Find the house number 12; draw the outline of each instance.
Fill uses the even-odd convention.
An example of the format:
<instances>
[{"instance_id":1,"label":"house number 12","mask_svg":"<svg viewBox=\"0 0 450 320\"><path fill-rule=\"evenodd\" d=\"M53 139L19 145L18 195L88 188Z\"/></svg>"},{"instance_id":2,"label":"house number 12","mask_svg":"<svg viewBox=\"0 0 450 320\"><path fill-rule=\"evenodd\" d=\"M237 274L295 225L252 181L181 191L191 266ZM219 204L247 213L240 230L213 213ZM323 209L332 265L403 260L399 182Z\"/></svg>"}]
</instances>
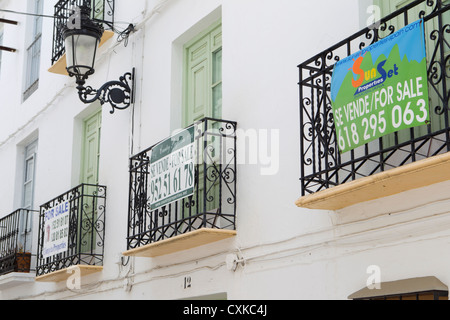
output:
<instances>
[{"instance_id":1,"label":"house number 12","mask_svg":"<svg viewBox=\"0 0 450 320\"><path fill-rule=\"evenodd\" d=\"M184 289L186 289L191 288L191 284L192 280L191 277L184 277Z\"/></svg>"}]
</instances>

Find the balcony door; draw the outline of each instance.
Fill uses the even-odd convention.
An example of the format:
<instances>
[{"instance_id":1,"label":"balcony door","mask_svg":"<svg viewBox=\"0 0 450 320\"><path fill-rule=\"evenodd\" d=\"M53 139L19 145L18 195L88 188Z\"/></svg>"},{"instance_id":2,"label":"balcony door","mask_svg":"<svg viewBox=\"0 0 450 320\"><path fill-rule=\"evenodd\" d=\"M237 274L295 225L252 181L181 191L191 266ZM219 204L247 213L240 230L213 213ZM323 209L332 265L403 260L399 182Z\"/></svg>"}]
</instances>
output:
<instances>
[{"instance_id":1,"label":"balcony door","mask_svg":"<svg viewBox=\"0 0 450 320\"><path fill-rule=\"evenodd\" d=\"M84 122L82 155L81 174L81 183L86 184L83 188L85 188L83 194L93 195L96 189L95 185L98 185L99 170L100 148L102 114L101 110L87 118ZM91 254L95 253L95 240L96 234L94 231L97 218L97 205L95 197L83 197L83 201L79 215L79 240L80 252L84 254Z\"/></svg>"},{"instance_id":2,"label":"balcony door","mask_svg":"<svg viewBox=\"0 0 450 320\"><path fill-rule=\"evenodd\" d=\"M184 103L182 113L182 127L187 127L206 117L218 119L222 118L222 33L221 22L218 21L187 43L184 48L184 68L185 72L184 83ZM218 166L218 159L220 144L220 139L213 136L198 137L199 133L195 130L197 148L203 150L198 152L195 194L193 198L197 208L197 213L218 213L219 209L220 170ZM198 126L199 130L203 132L203 128ZM205 142L208 147L204 148Z\"/></svg>"},{"instance_id":3,"label":"balcony door","mask_svg":"<svg viewBox=\"0 0 450 320\"><path fill-rule=\"evenodd\" d=\"M205 117L221 118L222 108L222 36L221 25L218 21L204 32L189 42L185 47L185 103L182 111L183 117L182 127L186 127Z\"/></svg>"},{"instance_id":4,"label":"balcony door","mask_svg":"<svg viewBox=\"0 0 450 320\"><path fill-rule=\"evenodd\" d=\"M25 147L24 167L23 171L22 200L22 208L25 209L21 212L20 225L19 249L25 252L31 252L31 247L32 243L31 239L32 223L32 212L29 210L33 210L34 195L35 177L36 158L38 142L36 140Z\"/></svg>"},{"instance_id":5,"label":"balcony door","mask_svg":"<svg viewBox=\"0 0 450 320\"><path fill-rule=\"evenodd\" d=\"M81 175L81 183L92 184L98 184L98 172L99 168L100 146L101 124L101 115L102 117L101 111L91 116L84 121L83 144L82 156Z\"/></svg>"},{"instance_id":6,"label":"balcony door","mask_svg":"<svg viewBox=\"0 0 450 320\"><path fill-rule=\"evenodd\" d=\"M91 13L93 14L93 18L101 20L103 20L104 10L104 0L95 0L94 3L94 11Z\"/></svg>"},{"instance_id":7,"label":"balcony door","mask_svg":"<svg viewBox=\"0 0 450 320\"><path fill-rule=\"evenodd\" d=\"M446 127L446 121L449 116L447 111L439 112L434 109L438 106L443 107L442 98L443 94L441 85L434 86L430 84L429 89L430 122L431 132L436 132ZM439 41L430 34L435 30L439 30L439 22L436 17L425 23L425 34L427 62L428 68L434 62L441 60ZM396 19L389 22L395 25L395 32L402 28L407 22L408 24L418 20L422 11L427 15L431 14L436 5L429 6L425 1L420 4L408 10L408 15L399 15ZM382 16L386 16L414 2L414 0L379 0L378 3L380 7ZM413 132L415 137L425 136L428 132L428 126L424 125L416 128L403 130L398 132L398 143L402 143L411 139L411 132ZM385 137L384 141L389 145L395 145L395 135L392 134ZM450 24L450 17L444 16L443 26ZM450 48L448 45L444 49L445 58L450 54ZM450 0L442 0L442 6L450 4ZM447 65L447 75L450 70L450 65ZM429 83L434 81L428 78ZM445 71L439 71L445 74Z\"/></svg>"}]
</instances>

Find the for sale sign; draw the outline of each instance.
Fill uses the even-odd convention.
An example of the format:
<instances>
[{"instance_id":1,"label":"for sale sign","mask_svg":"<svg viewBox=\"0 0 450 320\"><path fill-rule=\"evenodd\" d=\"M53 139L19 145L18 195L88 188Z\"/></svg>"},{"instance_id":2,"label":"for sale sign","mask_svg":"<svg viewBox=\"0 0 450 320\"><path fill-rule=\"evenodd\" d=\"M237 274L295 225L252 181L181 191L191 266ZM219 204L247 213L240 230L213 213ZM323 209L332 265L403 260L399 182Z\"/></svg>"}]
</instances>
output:
<instances>
[{"instance_id":1,"label":"for sale sign","mask_svg":"<svg viewBox=\"0 0 450 320\"><path fill-rule=\"evenodd\" d=\"M69 201L64 201L50 208L44 212L44 234L42 256L43 258L47 258L57 254L66 252L68 249L68 239L70 214L70 205Z\"/></svg>"},{"instance_id":2,"label":"for sale sign","mask_svg":"<svg viewBox=\"0 0 450 320\"><path fill-rule=\"evenodd\" d=\"M154 147L151 152L149 174L149 189L150 191L149 202L152 211L162 206L194 194L194 184L195 170L194 162L195 158L194 127L191 127L178 133L163 141Z\"/></svg>"},{"instance_id":3,"label":"for sale sign","mask_svg":"<svg viewBox=\"0 0 450 320\"><path fill-rule=\"evenodd\" d=\"M333 73L331 87L331 98L339 151L343 153L365 144L375 139L396 131L429 123L429 113L426 56L423 20L418 20L370 46L336 63Z\"/></svg>"}]
</instances>

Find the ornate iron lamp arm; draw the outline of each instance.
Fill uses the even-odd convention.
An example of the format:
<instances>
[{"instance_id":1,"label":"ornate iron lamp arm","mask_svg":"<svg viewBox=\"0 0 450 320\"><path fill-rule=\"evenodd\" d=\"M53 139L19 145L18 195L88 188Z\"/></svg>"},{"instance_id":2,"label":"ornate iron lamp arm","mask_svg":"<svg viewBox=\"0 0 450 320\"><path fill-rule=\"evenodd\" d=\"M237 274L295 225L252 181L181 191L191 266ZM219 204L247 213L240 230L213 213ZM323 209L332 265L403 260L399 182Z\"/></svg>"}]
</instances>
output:
<instances>
[{"instance_id":1,"label":"ornate iron lamp arm","mask_svg":"<svg viewBox=\"0 0 450 320\"><path fill-rule=\"evenodd\" d=\"M94 89L89 86L84 87L84 80L77 81L78 85L77 87L80 100L85 103L88 104L98 100L100 101L101 105L108 103L111 105L112 109L110 112L112 115L115 111L115 109L123 110L128 108L134 101L134 95L133 91L134 87L134 67L132 73L126 73L118 79L120 81L110 81L106 83L98 89Z\"/></svg>"}]
</instances>

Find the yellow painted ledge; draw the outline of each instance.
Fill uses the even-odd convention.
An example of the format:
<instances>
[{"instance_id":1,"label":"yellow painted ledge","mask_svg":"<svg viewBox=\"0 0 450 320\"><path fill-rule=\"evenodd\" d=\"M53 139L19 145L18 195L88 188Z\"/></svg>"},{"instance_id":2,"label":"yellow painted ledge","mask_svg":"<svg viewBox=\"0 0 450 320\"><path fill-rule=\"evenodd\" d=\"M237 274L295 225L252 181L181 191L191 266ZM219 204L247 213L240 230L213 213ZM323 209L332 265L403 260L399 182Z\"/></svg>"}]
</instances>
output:
<instances>
[{"instance_id":1,"label":"yellow painted ledge","mask_svg":"<svg viewBox=\"0 0 450 320\"><path fill-rule=\"evenodd\" d=\"M76 268L79 268L80 272L80 276L84 276L95 273L103 271L103 266L93 266L81 265L77 265L67 268L63 269L44 275L36 277L35 281L40 282L57 282L66 281L69 277L73 275Z\"/></svg>"},{"instance_id":2,"label":"yellow painted ledge","mask_svg":"<svg viewBox=\"0 0 450 320\"><path fill-rule=\"evenodd\" d=\"M141 247L127 251L122 254L125 256L148 257L156 257L173 253L193 248L218 241L230 238L236 236L237 232L232 230L225 230L217 229L203 228L188 233L163 240Z\"/></svg>"},{"instance_id":3,"label":"yellow painted ledge","mask_svg":"<svg viewBox=\"0 0 450 320\"><path fill-rule=\"evenodd\" d=\"M341 209L362 202L373 200L441 182L450 180L450 152L444 154L425 159L367 177L361 178L357 180L304 196L297 200L295 204L299 207L314 209L333 210Z\"/></svg>"},{"instance_id":4,"label":"yellow painted ledge","mask_svg":"<svg viewBox=\"0 0 450 320\"><path fill-rule=\"evenodd\" d=\"M66 63L66 55L64 52L64 55L53 64L48 70L49 72L62 75L68 75L66 68L67 64ZM101 39L99 46L100 47L108 40L114 36L114 32L109 30L105 30Z\"/></svg>"}]
</instances>

